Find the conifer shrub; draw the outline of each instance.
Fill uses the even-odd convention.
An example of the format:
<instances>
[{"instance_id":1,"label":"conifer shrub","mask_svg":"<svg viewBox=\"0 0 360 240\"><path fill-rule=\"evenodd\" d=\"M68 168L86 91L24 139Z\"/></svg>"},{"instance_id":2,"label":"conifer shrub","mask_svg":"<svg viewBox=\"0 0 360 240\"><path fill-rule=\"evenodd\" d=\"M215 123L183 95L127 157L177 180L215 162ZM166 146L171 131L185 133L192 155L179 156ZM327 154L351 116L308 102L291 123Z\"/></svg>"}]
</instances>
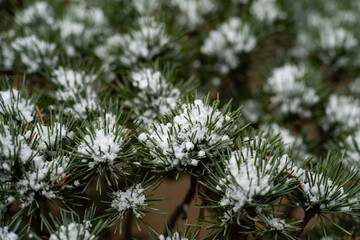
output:
<instances>
[{"instance_id":1,"label":"conifer shrub","mask_svg":"<svg viewBox=\"0 0 360 240\"><path fill-rule=\"evenodd\" d=\"M359 27L360 5L357 1L317 0L291 1L273 0L54 0L0 0L0 240L34 239L66 240L125 239L193 240L198 239L358 239L360 232L360 68ZM174 206L170 212L161 212L163 201L172 201L173 197L167 189L159 195L156 190L181 179L190 182L189 188L184 190L180 205ZM161 213L163 222L156 222L150 217Z\"/></svg>"}]
</instances>

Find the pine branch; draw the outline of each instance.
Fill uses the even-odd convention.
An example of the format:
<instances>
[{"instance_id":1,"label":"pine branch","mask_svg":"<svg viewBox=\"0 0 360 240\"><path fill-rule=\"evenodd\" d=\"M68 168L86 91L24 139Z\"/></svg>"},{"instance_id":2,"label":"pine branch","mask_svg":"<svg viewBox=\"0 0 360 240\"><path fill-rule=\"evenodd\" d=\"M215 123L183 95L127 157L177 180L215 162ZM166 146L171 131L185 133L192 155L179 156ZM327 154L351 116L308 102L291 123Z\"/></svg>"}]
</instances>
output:
<instances>
[{"instance_id":1,"label":"pine branch","mask_svg":"<svg viewBox=\"0 0 360 240\"><path fill-rule=\"evenodd\" d=\"M190 203L195 196L196 190L196 184L197 180L196 176L192 175L191 174L190 184L190 188L187 193L181 204L178 206L171 217L169 225L169 228L172 229L174 228L179 217L183 214L183 219L186 219L189 206Z\"/></svg>"},{"instance_id":2,"label":"pine branch","mask_svg":"<svg viewBox=\"0 0 360 240\"><path fill-rule=\"evenodd\" d=\"M132 238L132 231L133 219L134 215L133 215L132 211L128 211L128 214L125 222L124 235L124 239L127 240L131 240Z\"/></svg>"},{"instance_id":3,"label":"pine branch","mask_svg":"<svg viewBox=\"0 0 360 240\"><path fill-rule=\"evenodd\" d=\"M304 232L305 228L312 218L318 213L319 213L319 208L312 207L307 210L305 210L305 215L302 222L299 225L299 227L300 229L294 232L293 235L293 236L298 237L300 237L303 232Z\"/></svg>"}]
</instances>

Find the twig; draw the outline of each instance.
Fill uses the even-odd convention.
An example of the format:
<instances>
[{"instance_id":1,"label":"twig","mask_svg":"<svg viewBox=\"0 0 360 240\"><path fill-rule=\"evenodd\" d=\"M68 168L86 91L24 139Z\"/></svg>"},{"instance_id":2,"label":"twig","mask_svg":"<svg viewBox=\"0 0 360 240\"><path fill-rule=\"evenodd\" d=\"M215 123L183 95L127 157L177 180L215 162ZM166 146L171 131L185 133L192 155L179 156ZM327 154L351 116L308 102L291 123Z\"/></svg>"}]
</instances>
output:
<instances>
[{"instance_id":1,"label":"twig","mask_svg":"<svg viewBox=\"0 0 360 240\"><path fill-rule=\"evenodd\" d=\"M124 239L127 240L131 240L132 234L131 228L132 226L133 215L131 211L130 212L129 210L128 215L126 219L124 233Z\"/></svg>"},{"instance_id":2,"label":"twig","mask_svg":"<svg viewBox=\"0 0 360 240\"><path fill-rule=\"evenodd\" d=\"M306 226L313 217L318 213L319 209L317 208L311 208L306 211L305 209L305 215L303 220L300 224L299 227L300 229L294 232L293 236L298 237L302 234Z\"/></svg>"},{"instance_id":3,"label":"twig","mask_svg":"<svg viewBox=\"0 0 360 240\"><path fill-rule=\"evenodd\" d=\"M194 194L195 198L195 205L197 203L197 199L198 193L199 182L197 178L195 188L195 196Z\"/></svg>"},{"instance_id":4,"label":"twig","mask_svg":"<svg viewBox=\"0 0 360 240\"><path fill-rule=\"evenodd\" d=\"M196 185L197 179L196 177L192 175L191 178L190 188L185 197L182 203L177 207L175 211L171 217L169 226L171 230L174 227L180 215L183 214L183 219L186 219L187 217L187 212L189 205L191 201L194 197L196 192ZM168 231L163 231L166 232Z\"/></svg>"},{"instance_id":5,"label":"twig","mask_svg":"<svg viewBox=\"0 0 360 240\"><path fill-rule=\"evenodd\" d=\"M246 240L247 239L251 239L255 238L249 233L247 233L249 229L254 229L256 228L256 224L254 220L250 220L242 219L241 218L239 226L238 224L234 224L230 230L229 236L229 240L233 240L242 239ZM249 217L254 218L255 218L257 214L254 207L250 207L246 209L246 213Z\"/></svg>"},{"instance_id":6,"label":"twig","mask_svg":"<svg viewBox=\"0 0 360 240\"><path fill-rule=\"evenodd\" d=\"M204 211L205 213L204 209L205 210L204 208L200 208L199 213L198 220L198 224L199 226L201 222L202 223L204 219ZM200 235L201 231L202 228L200 226L198 233L197 240L199 240L200 239ZM206 203L202 202L201 206L204 206L205 204Z\"/></svg>"},{"instance_id":7,"label":"twig","mask_svg":"<svg viewBox=\"0 0 360 240\"><path fill-rule=\"evenodd\" d=\"M38 201L38 206L35 211L34 213L35 219L36 222L31 222L31 219L30 221L30 225L32 225L34 229L39 236L43 236L47 233L45 233L44 225L43 227L41 216L47 217L44 215L47 214L48 214L47 200L39 196L36 196L36 201Z\"/></svg>"},{"instance_id":8,"label":"twig","mask_svg":"<svg viewBox=\"0 0 360 240\"><path fill-rule=\"evenodd\" d=\"M241 232L244 230L243 227L236 224L234 224L231 229L230 231L229 238L227 239L232 240L236 240L240 239L245 240L249 238L251 236L249 235Z\"/></svg>"}]
</instances>

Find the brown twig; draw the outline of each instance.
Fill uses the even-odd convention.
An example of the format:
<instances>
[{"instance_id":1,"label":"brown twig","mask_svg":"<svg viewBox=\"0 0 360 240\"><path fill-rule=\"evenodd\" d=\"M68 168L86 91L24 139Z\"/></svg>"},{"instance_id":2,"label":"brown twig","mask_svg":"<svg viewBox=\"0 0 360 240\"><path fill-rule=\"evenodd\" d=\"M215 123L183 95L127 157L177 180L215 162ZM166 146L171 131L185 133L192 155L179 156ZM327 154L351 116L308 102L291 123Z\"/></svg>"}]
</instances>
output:
<instances>
[{"instance_id":1,"label":"brown twig","mask_svg":"<svg viewBox=\"0 0 360 240\"><path fill-rule=\"evenodd\" d=\"M305 215L302 222L298 226L300 229L294 232L293 235L293 236L298 237L302 234L305 228L309 222L319 211L319 209L314 207L307 210L305 210Z\"/></svg>"},{"instance_id":2,"label":"brown twig","mask_svg":"<svg viewBox=\"0 0 360 240\"><path fill-rule=\"evenodd\" d=\"M128 215L125 222L124 237L125 240L131 240L132 234L131 228L132 226L133 215L131 211L130 212L129 210Z\"/></svg>"},{"instance_id":3,"label":"brown twig","mask_svg":"<svg viewBox=\"0 0 360 240\"><path fill-rule=\"evenodd\" d=\"M190 188L181 204L177 207L170 219L169 229L173 229L176 224L177 221L181 214L183 214L183 219L186 219L187 217L187 212L189 205L191 201L194 197L196 192L196 185L197 179L195 176L191 175L191 179ZM168 231L163 231L166 232Z\"/></svg>"},{"instance_id":4,"label":"brown twig","mask_svg":"<svg viewBox=\"0 0 360 240\"><path fill-rule=\"evenodd\" d=\"M197 178L195 188L195 196L194 194L195 198L195 204L197 204L197 200L198 192L199 182Z\"/></svg>"},{"instance_id":5,"label":"brown twig","mask_svg":"<svg viewBox=\"0 0 360 240\"><path fill-rule=\"evenodd\" d=\"M198 221L198 225L200 225L204 219L205 210L204 208L200 208L199 212ZM201 239L200 238L200 236L201 230L202 229L200 226L198 233L197 240ZM202 206L204 206L205 205L203 201L201 205Z\"/></svg>"}]
</instances>

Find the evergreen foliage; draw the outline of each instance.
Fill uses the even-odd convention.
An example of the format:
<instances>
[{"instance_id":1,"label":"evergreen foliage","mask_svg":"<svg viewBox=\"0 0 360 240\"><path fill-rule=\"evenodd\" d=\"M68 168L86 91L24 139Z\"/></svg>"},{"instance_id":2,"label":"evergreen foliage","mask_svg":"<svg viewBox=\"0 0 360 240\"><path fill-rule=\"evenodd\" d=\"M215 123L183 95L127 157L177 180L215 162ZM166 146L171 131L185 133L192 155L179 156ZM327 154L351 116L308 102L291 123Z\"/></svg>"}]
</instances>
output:
<instances>
[{"instance_id":1,"label":"evergreen foliage","mask_svg":"<svg viewBox=\"0 0 360 240\"><path fill-rule=\"evenodd\" d=\"M9 240L23 239L80 240L141 238L167 240L221 239L356 239L360 237L360 37L359 33L360 5L358 1L316 0L293 1L275 0L38 0L0 0L0 239ZM159 210L162 203L173 196L157 196L154 190L184 176L190 178L190 186L182 201L170 216ZM148 216L164 213L163 229L156 229ZM199 213L195 221L190 221L190 206L197 208ZM133 225L144 234L139 237L131 230ZM181 217L186 221L185 227L178 224Z\"/></svg>"}]
</instances>

